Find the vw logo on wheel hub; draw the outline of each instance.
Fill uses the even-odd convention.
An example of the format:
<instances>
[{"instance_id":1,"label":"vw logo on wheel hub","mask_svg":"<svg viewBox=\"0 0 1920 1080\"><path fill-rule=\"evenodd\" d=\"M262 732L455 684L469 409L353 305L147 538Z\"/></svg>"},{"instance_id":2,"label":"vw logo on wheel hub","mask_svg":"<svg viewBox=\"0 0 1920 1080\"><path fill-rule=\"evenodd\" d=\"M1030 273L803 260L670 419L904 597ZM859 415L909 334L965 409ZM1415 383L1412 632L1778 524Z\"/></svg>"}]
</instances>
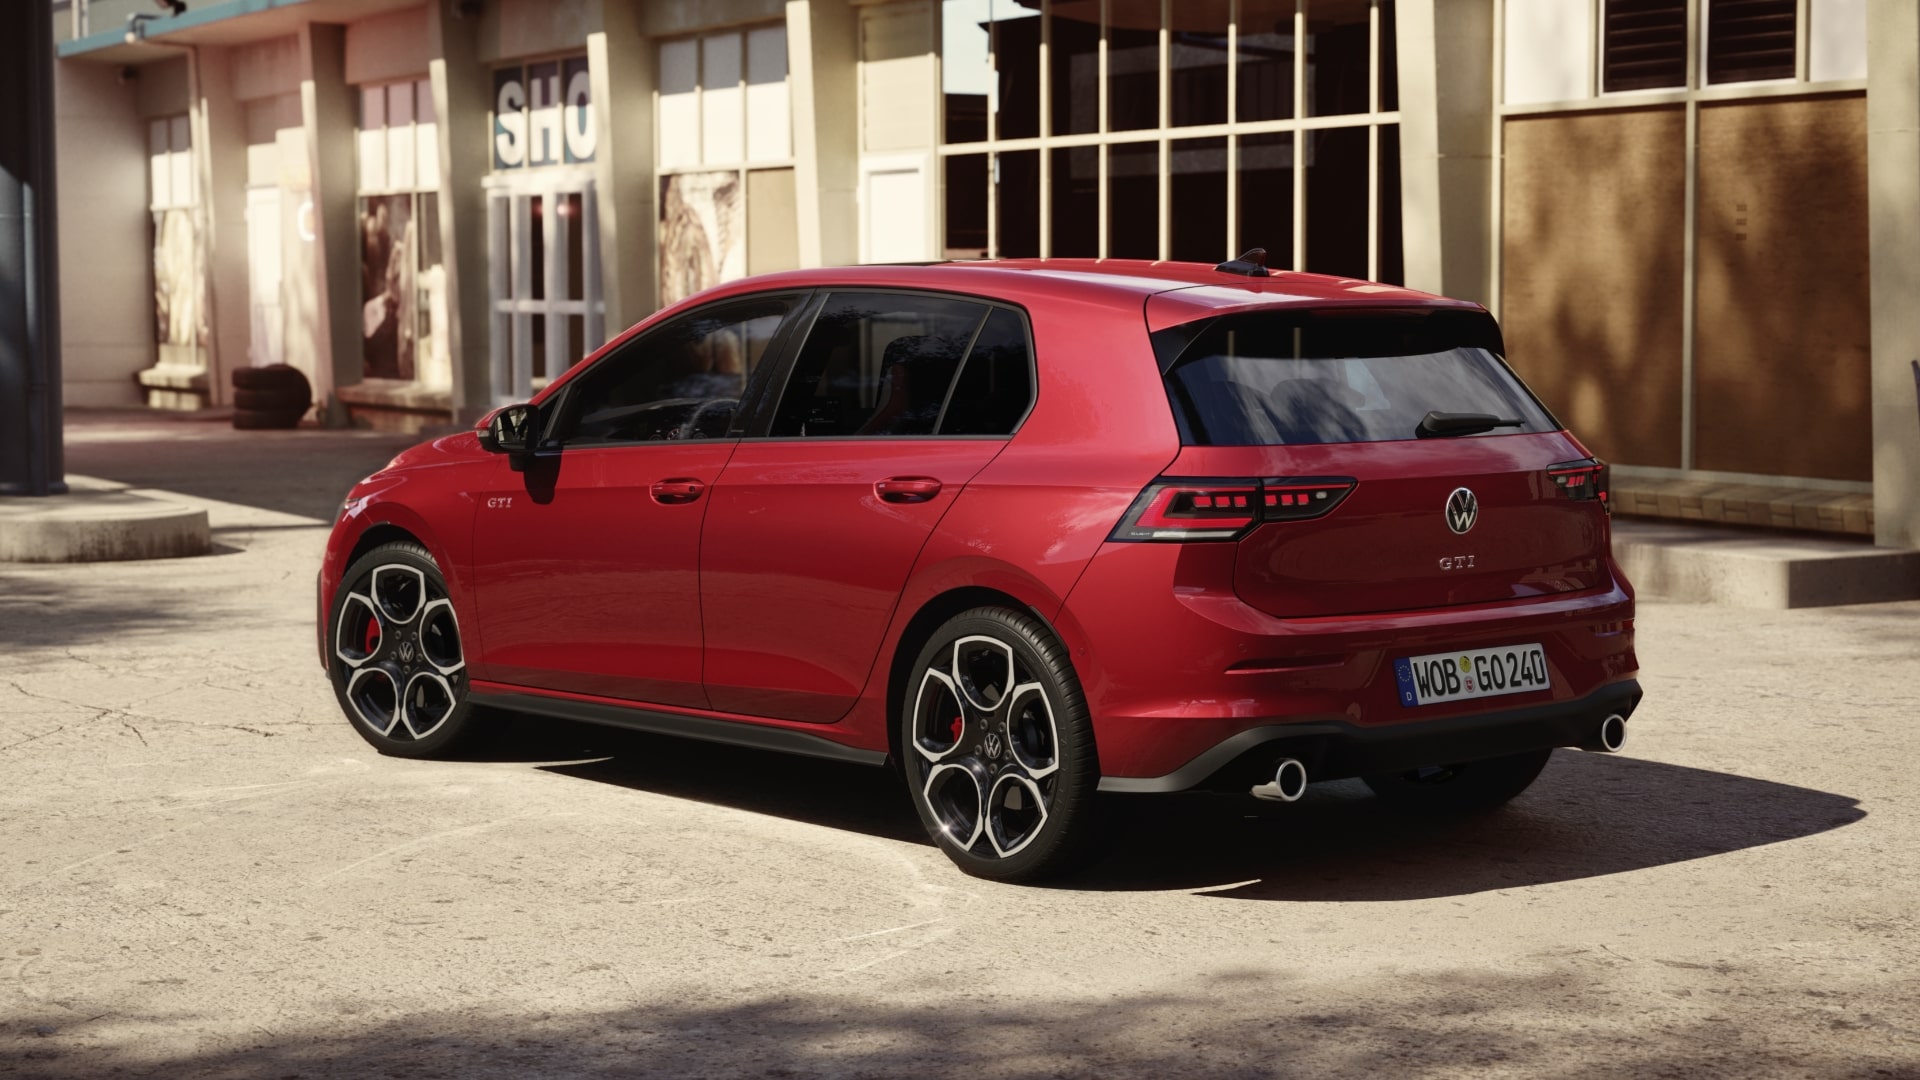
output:
<instances>
[{"instance_id":1,"label":"vw logo on wheel hub","mask_svg":"<svg viewBox=\"0 0 1920 1080\"><path fill-rule=\"evenodd\" d=\"M1002 743L999 733L995 732L986 735L982 748L984 755L990 759L996 759L1000 756Z\"/></svg>"},{"instance_id":2,"label":"vw logo on wheel hub","mask_svg":"<svg viewBox=\"0 0 1920 1080\"><path fill-rule=\"evenodd\" d=\"M1463 535L1472 529L1477 520L1477 498L1471 490L1460 486L1451 492L1446 503L1445 515L1449 528L1453 533Z\"/></svg>"}]
</instances>

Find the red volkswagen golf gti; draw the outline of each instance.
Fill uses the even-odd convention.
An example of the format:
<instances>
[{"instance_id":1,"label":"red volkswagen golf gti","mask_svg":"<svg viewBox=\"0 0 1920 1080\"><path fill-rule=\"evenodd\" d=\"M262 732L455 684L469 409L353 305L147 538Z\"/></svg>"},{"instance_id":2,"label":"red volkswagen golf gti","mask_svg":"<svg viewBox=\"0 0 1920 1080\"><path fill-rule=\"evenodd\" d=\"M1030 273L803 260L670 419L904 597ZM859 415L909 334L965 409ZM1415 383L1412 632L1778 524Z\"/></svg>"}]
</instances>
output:
<instances>
[{"instance_id":1,"label":"red volkswagen golf gti","mask_svg":"<svg viewBox=\"0 0 1920 1080\"><path fill-rule=\"evenodd\" d=\"M1228 788L1291 802L1311 780L1359 777L1382 798L1423 811L1494 807L1526 789L1557 747L1616 750L1639 698L1631 589L1611 558L1606 471L1506 367L1497 323L1479 306L1352 279L1267 271L1254 259L1208 265L1062 260L847 268L766 275L711 290L647 319L522 403L405 453L351 490L319 576L321 657L347 718L382 753L425 758L445 753L492 707L898 768L932 839L967 873L1026 880L1068 866L1095 827L1096 793Z\"/></svg>"}]
</instances>

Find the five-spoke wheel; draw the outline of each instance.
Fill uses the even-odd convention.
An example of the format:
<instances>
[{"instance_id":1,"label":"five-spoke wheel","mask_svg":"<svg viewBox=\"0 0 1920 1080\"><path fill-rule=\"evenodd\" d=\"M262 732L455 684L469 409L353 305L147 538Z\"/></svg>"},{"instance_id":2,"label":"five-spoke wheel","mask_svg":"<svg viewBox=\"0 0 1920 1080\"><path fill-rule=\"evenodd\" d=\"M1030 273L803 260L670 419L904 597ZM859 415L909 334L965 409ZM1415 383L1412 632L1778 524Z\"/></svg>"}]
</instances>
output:
<instances>
[{"instance_id":1,"label":"five-spoke wheel","mask_svg":"<svg viewBox=\"0 0 1920 1080\"><path fill-rule=\"evenodd\" d=\"M1025 880L1061 869L1083 848L1098 774L1084 702L1063 648L1037 619L1005 608L981 608L958 616L936 632L918 659L901 709L903 758L914 801L931 836L965 871L1000 880Z\"/></svg>"},{"instance_id":2,"label":"five-spoke wheel","mask_svg":"<svg viewBox=\"0 0 1920 1080\"><path fill-rule=\"evenodd\" d=\"M439 569L425 549L414 543L390 543L370 552L350 566L332 606L328 638L335 662L328 665L338 699L356 729L381 752L420 758L444 753L468 728L466 667L457 617Z\"/></svg>"}]
</instances>

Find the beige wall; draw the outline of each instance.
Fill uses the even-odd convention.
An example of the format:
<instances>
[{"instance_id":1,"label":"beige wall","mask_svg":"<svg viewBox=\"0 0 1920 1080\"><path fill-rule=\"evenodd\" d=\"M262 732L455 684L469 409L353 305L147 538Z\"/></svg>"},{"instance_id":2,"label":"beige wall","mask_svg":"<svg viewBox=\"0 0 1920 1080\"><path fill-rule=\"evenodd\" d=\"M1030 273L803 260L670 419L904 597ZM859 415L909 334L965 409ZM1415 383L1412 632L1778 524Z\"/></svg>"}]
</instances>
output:
<instances>
[{"instance_id":1,"label":"beige wall","mask_svg":"<svg viewBox=\"0 0 1920 1080\"><path fill-rule=\"evenodd\" d=\"M1865 97L1854 95L1700 106L1696 258L1695 467L1708 470L1860 481L1871 479L1870 345Z\"/></svg>"},{"instance_id":2,"label":"beige wall","mask_svg":"<svg viewBox=\"0 0 1920 1080\"><path fill-rule=\"evenodd\" d=\"M345 80L351 84L379 83L420 77L426 74L431 54L427 10L424 6L385 14L347 24Z\"/></svg>"},{"instance_id":3,"label":"beige wall","mask_svg":"<svg viewBox=\"0 0 1920 1080\"><path fill-rule=\"evenodd\" d=\"M121 82L118 68L107 64L55 64L55 93L60 256L61 341L64 403L71 407L134 406L145 400L133 376L152 364L155 356L146 129L134 102L139 82Z\"/></svg>"},{"instance_id":4,"label":"beige wall","mask_svg":"<svg viewBox=\"0 0 1920 1080\"><path fill-rule=\"evenodd\" d=\"M1685 194L1685 116L1681 107L1541 116L1505 122L1502 311L1510 362L1556 413L1592 451L1614 463L1668 467L1680 466Z\"/></svg>"}]
</instances>

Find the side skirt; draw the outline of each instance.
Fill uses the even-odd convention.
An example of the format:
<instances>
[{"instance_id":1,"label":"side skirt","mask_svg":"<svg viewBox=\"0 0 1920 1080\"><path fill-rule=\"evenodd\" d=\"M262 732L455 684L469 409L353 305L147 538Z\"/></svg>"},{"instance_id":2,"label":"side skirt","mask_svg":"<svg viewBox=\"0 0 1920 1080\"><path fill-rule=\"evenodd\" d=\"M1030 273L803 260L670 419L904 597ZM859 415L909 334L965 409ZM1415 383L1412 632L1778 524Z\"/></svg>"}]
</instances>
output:
<instances>
[{"instance_id":1,"label":"side skirt","mask_svg":"<svg viewBox=\"0 0 1920 1080\"><path fill-rule=\"evenodd\" d=\"M491 689L477 683L470 689L470 700L482 706L679 737L878 767L886 762L886 753L851 747L820 736L794 730L650 709L642 705L621 705Z\"/></svg>"}]
</instances>

